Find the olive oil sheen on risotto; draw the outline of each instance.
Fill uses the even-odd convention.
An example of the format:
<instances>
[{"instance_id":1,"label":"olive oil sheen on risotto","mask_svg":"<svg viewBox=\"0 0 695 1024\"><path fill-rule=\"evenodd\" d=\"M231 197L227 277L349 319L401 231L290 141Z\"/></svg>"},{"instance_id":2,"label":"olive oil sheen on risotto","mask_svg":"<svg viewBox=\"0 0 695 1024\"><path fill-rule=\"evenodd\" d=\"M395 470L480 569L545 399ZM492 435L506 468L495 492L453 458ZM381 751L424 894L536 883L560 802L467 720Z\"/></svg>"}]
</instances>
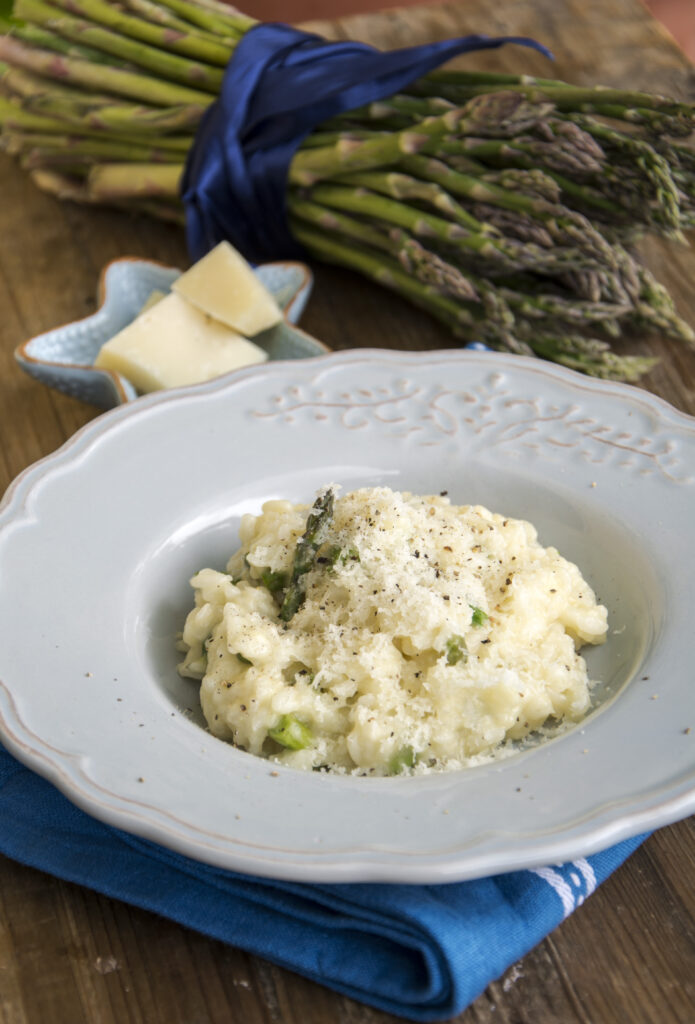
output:
<instances>
[{"instance_id":1,"label":"olive oil sheen on risotto","mask_svg":"<svg viewBox=\"0 0 695 1024\"><path fill-rule=\"evenodd\" d=\"M181 674L201 681L201 705L211 733L243 749L298 769L377 775L459 769L508 752L510 744L547 725L579 722L590 706L590 683L580 646L605 641L608 616L577 567L551 547L543 548L531 523L505 517L480 506L453 506L446 496L418 496L381 487L360 489L339 497L328 486L311 508L278 500L264 503L260 516L245 515L240 526L241 548L231 557L225 574L205 567L191 579L196 601L183 626Z\"/></svg>"}]
</instances>

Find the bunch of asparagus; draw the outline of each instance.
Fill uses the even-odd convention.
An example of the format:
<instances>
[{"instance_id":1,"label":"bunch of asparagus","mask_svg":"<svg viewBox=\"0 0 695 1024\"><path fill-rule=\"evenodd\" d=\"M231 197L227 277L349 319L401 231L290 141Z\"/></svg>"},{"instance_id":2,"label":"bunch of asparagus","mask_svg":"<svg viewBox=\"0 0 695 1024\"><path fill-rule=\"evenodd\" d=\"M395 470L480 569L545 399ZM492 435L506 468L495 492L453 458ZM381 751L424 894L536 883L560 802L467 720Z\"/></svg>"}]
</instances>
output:
<instances>
[{"instance_id":1,"label":"bunch of asparagus","mask_svg":"<svg viewBox=\"0 0 695 1024\"><path fill-rule=\"evenodd\" d=\"M498 74L440 70L417 80L405 93L336 118L313 133L294 157L288 178L288 205L294 237L315 257L355 269L429 311L464 340L479 339L498 349L538 355L596 376L633 381L649 370L655 360L611 352L611 338L637 330L657 331L693 344L695 333L678 315L669 294L629 252L629 244L649 231L683 243L683 232L695 225L695 152L684 142L695 126L695 106L644 93L602 88L579 88L560 81ZM185 159L201 116L219 92L225 65L254 20L215 0L14 0L13 17L0 25L0 119L2 147L17 155L38 186L64 199L124 206L182 222L178 189Z\"/></svg>"}]
</instances>

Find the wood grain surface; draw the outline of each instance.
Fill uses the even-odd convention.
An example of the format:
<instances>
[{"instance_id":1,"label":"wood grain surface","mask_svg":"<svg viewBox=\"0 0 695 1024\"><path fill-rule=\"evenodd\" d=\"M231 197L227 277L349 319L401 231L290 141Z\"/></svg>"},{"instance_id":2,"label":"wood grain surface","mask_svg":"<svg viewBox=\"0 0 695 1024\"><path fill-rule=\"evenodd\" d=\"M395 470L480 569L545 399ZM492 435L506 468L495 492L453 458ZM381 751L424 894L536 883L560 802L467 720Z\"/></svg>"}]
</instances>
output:
<instances>
[{"instance_id":1,"label":"wood grain surface","mask_svg":"<svg viewBox=\"0 0 695 1024\"><path fill-rule=\"evenodd\" d=\"M5 1024L351 1024L392 1024L395 1020L235 949L207 939L170 922L0 858L0 1023ZM692 1024L695 1018L695 829L691 820L660 830L556 931L509 970L456 1019L459 1024L624 1024ZM26 465L50 453L98 411L45 388L22 374L13 361L13 348L30 335L94 311L98 272L107 261L128 254L185 266L186 254L181 230L122 214L61 204L37 192L11 160L2 157L0 169L0 493ZM469 0L463 4L398 10L311 25L326 36L366 40L387 48L475 31L534 35L556 52L556 75L578 83L623 84L693 99L695 89L692 67L637 0ZM453 346L452 339L427 317L346 271L316 266L316 288L302 325L334 348L376 346L415 350ZM632 341L624 347L662 358L644 385L690 414L695 413L695 352L653 336ZM695 325L695 258L690 250L652 241L642 248L644 259L676 297L683 316ZM534 53L510 49L467 59L466 66L548 73L546 63Z\"/></svg>"}]
</instances>

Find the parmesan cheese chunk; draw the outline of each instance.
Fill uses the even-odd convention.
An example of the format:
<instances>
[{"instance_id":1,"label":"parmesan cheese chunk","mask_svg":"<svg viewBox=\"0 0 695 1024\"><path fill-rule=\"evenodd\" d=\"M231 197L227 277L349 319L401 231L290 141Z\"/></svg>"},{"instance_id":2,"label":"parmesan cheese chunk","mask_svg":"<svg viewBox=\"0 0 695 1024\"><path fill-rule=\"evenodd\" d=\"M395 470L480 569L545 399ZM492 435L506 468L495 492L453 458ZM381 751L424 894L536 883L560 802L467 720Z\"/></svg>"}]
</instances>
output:
<instances>
[{"instance_id":1,"label":"parmesan cheese chunk","mask_svg":"<svg viewBox=\"0 0 695 1024\"><path fill-rule=\"evenodd\" d=\"M175 293L171 293L143 313L103 346L94 362L96 367L121 373L142 393L205 381L247 365L265 361L268 357L263 350L223 325L212 320Z\"/></svg>"},{"instance_id":2,"label":"parmesan cheese chunk","mask_svg":"<svg viewBox=\"0 0 695 1024\"><path fill-rule=\"evenodd\" d=\"M164 299L166 293L155 288L149 295L140 310L140 315L155 306L163 297Z\"/></svg>"},{"instance_id":3,"label":"parmesan cheese chunk","mask_svg":"<svg viewBox=\"0 0 695 1024\"><path fill-rule=\"evenodd\" d=\"M253 336L279 323L282 319L282 313L270 292L266 289L240 254L227 242L223 241L173 283L173 289L201 311L248 337Z\"/></svg>"}]
</instances>

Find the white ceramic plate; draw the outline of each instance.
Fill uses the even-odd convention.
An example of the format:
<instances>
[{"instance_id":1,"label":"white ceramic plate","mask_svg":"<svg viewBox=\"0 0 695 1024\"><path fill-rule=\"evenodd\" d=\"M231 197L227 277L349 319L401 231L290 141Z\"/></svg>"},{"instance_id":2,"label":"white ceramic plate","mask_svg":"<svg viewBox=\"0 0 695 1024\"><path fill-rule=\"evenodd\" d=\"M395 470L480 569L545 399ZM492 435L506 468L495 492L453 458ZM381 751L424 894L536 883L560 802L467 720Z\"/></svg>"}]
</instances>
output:
<instances>
[{"instance_id":1,"label":"white ceramic plate","mask_svg":"<svg viewBox=\"0 0 695 1024\"><path fill-rule=\"evenodd\" d=\"M9 749L96 817L204 861L266 876L311 881L442 882L574 858L690 813L695 806L695 739L692 542L695 507L695 421L640 390L593 381L538 361L481 353L400 353L354 351L241 371L225 379L124 405L92 422L57 453L25 472L11 488L0 511L0 736ZM211 737L201 726L196 684L177 677L174 639L192 599L187 579L201 565L222 566L237 544L238 518L272 496L307 501L328 481L348 487L382 484L423 493L448 490L455 503L478 503L537 524L541 539L578 563L610 611L609 643L588 653L590 674L602 680L595 711L574 731L495 764L429 777L376 779L304 774L275 766Z\"/></svg>"}]
</instances>

